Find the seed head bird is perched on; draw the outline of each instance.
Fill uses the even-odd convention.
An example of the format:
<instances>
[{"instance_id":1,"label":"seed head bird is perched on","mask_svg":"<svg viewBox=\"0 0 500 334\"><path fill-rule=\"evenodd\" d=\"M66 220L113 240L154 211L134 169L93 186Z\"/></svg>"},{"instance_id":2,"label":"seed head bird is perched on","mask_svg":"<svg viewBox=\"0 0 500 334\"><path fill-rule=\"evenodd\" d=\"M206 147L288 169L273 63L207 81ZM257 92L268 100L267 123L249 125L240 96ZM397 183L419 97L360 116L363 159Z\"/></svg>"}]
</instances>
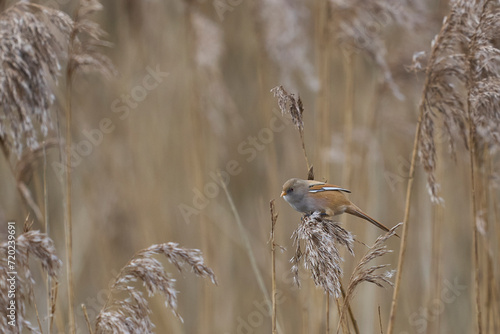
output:
<instances>
[{"instance_id":1,"label":"seed head bird is perched on","mask_svg":"<svg viewBox=\"0 0 500 334\"><path fill-rule=\"evenodd\" d=\"M305 180L293 178L285 182L281 196L297 211L305 213L310 213L318 211L333 217L341 214L346 213L365 219L384 231L389 232L388 228L366 214L347 198L344 193L350 193L349 190L333 185L322 182L311 180Z\"/></svg>"}]
</instances>

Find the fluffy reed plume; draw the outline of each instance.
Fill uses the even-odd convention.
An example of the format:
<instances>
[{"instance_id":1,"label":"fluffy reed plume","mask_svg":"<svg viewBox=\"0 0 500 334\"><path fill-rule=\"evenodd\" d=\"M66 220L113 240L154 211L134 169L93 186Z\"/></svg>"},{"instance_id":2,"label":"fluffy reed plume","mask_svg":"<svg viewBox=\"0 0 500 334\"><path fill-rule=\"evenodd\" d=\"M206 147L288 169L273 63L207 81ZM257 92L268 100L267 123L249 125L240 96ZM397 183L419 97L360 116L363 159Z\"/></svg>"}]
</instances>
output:
<instances>
[{"instance_id":1,"label":"fluffy reed plume","mask_svg":"<svg viewBox=\"0 0 500 334\"><path fill-rule=\"evenodd\" d=\"M309 44L310 38L305 28L309 24L308 21L310 16L307 7L299 0L262 0L258 9L263 31L263 36L267 53L279 69L280 77L280 81L296 90L297 84L294 79L297 74L301 76L306 85L313 91L319 90L319 82L309 57L309 52L311 48Z\"/></svg>"},{"instance_id":2,"label":"fluffy reed plume","mask_svg":"<svg viewBox=\"0 0 500 334\"><path fill-rule=\"evenodd\" d=\"M280 109L283 116L290 116L295 126L299 132L300 137L302 145L302 148L306 162L308 171L308 179L313 179L313 172L312 165L309 164L309 161L306 153L304 135L304 128L303 115L304 109L300 97L296 98L293 93L289 93L281 86L274 87L271 91L278 101L278 105Z\"/></svg>"},{"instance_id":3,"label":"fluffy reed plume","mask_svg":"<svg viewBox=\"0 0 500 334\"><path fill-rule=\"evenodd\" d=\"M339 42L343 51L348 53L363 52L367 54L381 70L383 74L384 81L392 91L393 95L399 99L404 99L404 95L400 91L393 79L392 74L386 59L386 55L387 51L381 35L383 29L392 24L408 28L412 27L415 22L414 16L410 15L412 12L408 3L399 1L383 0L351 1L339 0L330 0L330 4L333 16L332 21L338 37Z\"/></svg>"},{"instance_id":4,"label":"fluffy reed plume","mask_svg":"<svg viewBox=\"0 0 500 334\"><path fill-rule=\"evenodd\" d=\"M53 125L50 111L54 101L53 85L57 80L61 67L60 62L66 47L65 41L72 26L72 21L70 17L60 11L33 4L23 2L11 6L0 15L0 104L2 111L0 118L0 139L4 155L8 156L11 152L20 157L25 147L33 150L40 146L40 137L45 137Z\"/></svg>"},{"instance_id":5,"label":"fluffy reed plume","mask_svg":"<svg viewBox=\"0 0 500 334\"><path fill-rule=\"evenodd\" d=\"M101 29L97 23L90 19L92 15L103 8L102 4L97 0L81 0L75 16L70 35L69 55L67 73L68 78L73 80L73 74L78 71L85 73L94 71L102 74L109 78L113 76L116 72L112 63L109 58L102 53L101 47L111 45L103 39L107 35L105 31Z\"/></svg>"},{"instance_id":6,"label":"fluffy reed plume","mask_svg":"<svg viewBox=\"0 0 500 334\"><path fill-rule=\"evenodd\" d=\"M441 203L443 199L439 197L439 185L436 180L435 175L436 164L435 121L439 118L443 125L440 129L447 136L450 151L453 156L456 150L455 138L460 138L467 147L467 115L466 106L467 102L464 93L468 75L466 66L467 56L464 52L467 48L471 37L474 31L477 19L473 2L456 0L452 4L450 13L444 20L441 30L432 42L430 55L425 67L421 64L422 52L415 54L412 69L424 68L426 72L426 78L420 106L422 115L418 154L424 168L428 176L428 188L431 199L434 203Z\"/></svg>"},{"instance_id":7,"label":"fluffy reed plume","mask_svg":"<svg viewBox=\"0 0 500 334\"><path fill-rule=\"evenodd\" d=\"M304 216L299 225L292 235L296 250L295 254L291 261L293 263L292 270L296 284L300 286L299 273L299 264L302 259L306 269L310 269L313 280L317 286L321 286L326 292L338 298L341 294L340 280L342 275L341 263L343 260L338 249L338 245L343 245L354 256L353 245L354 239L351 233L340 226L340 224L322 216L320 212L314 212L313 214ZM301 240L304 244L305 249L303 252L301 246Z\"/></svg>"},{"instance_id":8,"label":"fluffy reed plume","mask_svg":"<svg viewBox=\"0 0 500 334\"><path fill-rule=\"evenodd\" d=\"M281 86L274 87L271 91L278 100L278 105L281 111L282 115L289 115L291 118L294 124L299 131L302 137L303 136L304 124L302 115L304 110L300 97L296 98L294 94L288 92Z\"/></svg>"},{"instance_id":9,"label":"fluffy reed plume","mask_svg":"<svg viewBox=\"0 0 500 334\"><path fill-rule=\"evenodd\" d=\"M500 144L500 49L498 44L497 37L500 33L500 7L497 2L491 1L482 1L482 10L478 14L479 18L479 22L469 44L468 51L469 71L470 75L468 88L469 92L468 100L470 111L470 117L474 127L477 144L480 145L484 144L498 146Z\"/></svg>"},{"instance_id":10,"label":"fluffy reed plume","mask_svg":"<svg viewBox=\"0 0 500 334\"><path fill-rule=\"evenodd\" d=\"M394 275L394 271L386 271L381 273L378 271L389 266L388 264L369 266L369 263L375 259L380 257L393 251L386 248L385 242L391 237L396 234L396 229L402 225L400 222L384 235L378 237L373 245L356 266L350 278L345 297L343 309L341 313L339 324L340 324L347 308L354 295L355 290L360 283L367 282L372 283L380 287L384 287L384 283L393 287L393 283L389 280Z\"/></svg>"},{"instance_id":11,"label":"fluffy reed plume","mask_svg":"<svg viewBox=\"0 0 500 334\"><path fill-rule=\"evenodd\" d=\"M417 154L427 174L427 185L432 203L440 203L444 200L438 196L439 186L436 181L435 174L436 166L435 121L438 114L443 123L442 130L447 136L451 153L455 152L455 138L459 137L467 146L466 112L465 108L466 102L463 94L467 77L465 69L466 56L464 52L467 48L476 20L474 13L475 3L461 0L451 2L450 14L444 18L440 32L436 35L431 44L431 51L425 66L421 63L426 53L420 52L414 53L412 69L417 71L424 69L426 77L419 107L419 116L416 128L407 186L403 230L395 284L388 326L388 334L393 334L402 274L407 246L411 201Z\"/></svg>"},{"instance_id":12,"label":"fluffy reed plume","mask_svg":"<svg viewBox=\"0 0 500 334\"><path fill-rule=\"evenodd\" d=\"M149 296L159 293L165 297L165 305L170 308L174 314L182 320L181 316L176 312L177 304L177 292L174 287L175 281L164 269L162 264L152 256L159 255L164 255L180 272L185 264L199 277L208 278L217 285L216 277L211 268L205 265L201 252L196 249L179 248L177 243L171 243L157 244L138 252L121 270L111 288L111 292L106 303L96 319L96 333L152 333L154 326L149 316L151 312L148 302L141 291L138 291L134 284L137 280L141 280ZM119 300L113 298L112 293L125 293L128 298Z\"/></svg>"},{"instance_id":13,"label":"fluffy reed plume","mask_svg":"<svg viewBox=\"0 0 500 334\"><path fill-rule=\"evenodd\" d=\"M431 199L435 204L443 201L438 195L439 186L435 177L436 161L435 124L438 120L443 124L439 128L447 137L451 154L455 155L457 139L464 142L464 146L470 150L473 217L473 245L476 301L476 315L478 332L481 332L481 303L479 293L479 264L477 230L478 213L476 204L475 183L475 165L477 157L474 150L477 145L498 145L498 127L500 117L498 113L498 101L500 86L498 82L498 56L500 52L496 46L499 31L498 14L498 4L486 0L472 1L456 0L451 3L450 13L444 20L441 29L432 42L430 55L425 67L421 64L422 52L415 54L412 69L425 69L426 79L419 108L420 114L416 134L414 152L418 148L418 155L428 175L428 187ZM406 231L408 224L411 190L415 159L415 152L412 158L410 170L410 179L408 183L407 196L402 244L388 330L389 334L393 332L398 294L406 244Z\"/></svg>"},{"instance_id":14,"label":"fluffy reed plume","mask_svg":"<svg viewBox=\"0 0 500 334\"><path fill-rule=\"evenodd\" d=\"M0 332L5 333L13 333L13 327L7 323L10 319L8 318L9 312L7 308L10 304L10 299L8 294L10 282L6 279L15 276L15 290L16 320L15 332L22 333L24 327L28 328L31 332L39 333L38 328L34 327L29 320L25 318L26 314L26 304L35 304L34 293L34 287L35 281L29 267L29 259L34 255L40 262L43 268L53 280L57 280L57 275L62 265L62 263L57 256L53 241L45 234L38 231L27 231L18 236L15 240L15 266L11 268L12 263L7 262L13 258L7 258L8 251L12 249L12 242L4 242L0 246L2 256L0 258L0 293ZM10 272L18 272L14 275Z\"/></svg>"},{"instance_id":15,"label":"fluffy reed plume","mask_svg":"<svg viewBox=\"0 0 500 334\"><path fill-rule=\"evenodd\" d=\"M485 309L488 318L491 307L491 302L482 305L481 294L481 277L483 273L481 266L479 253L480 249L478 232L483 231L483 238L487 238L484 228L481 210L478 201L486 190L480 186L481 182L476 173L484 167L486 161L483 157L498 152L498 147L500 143L500 110L500 73L499 58L500 52L497 37L500 32L500 5L495 1L486 0L478 2L475 8L479 19L477 26L470 40L467 50L468 70L467 93L468 111L467 117L469 134L468 138L470 165L472 211L473 249L476 325L479 334L483 329L483 310ZM488 279L487 283L489 292L493 289L490 285L492 281ZM489 175L485 175L484 179L489 179ZM487 323L486 328L491 324Z\"/></svg>"}]
</instances>

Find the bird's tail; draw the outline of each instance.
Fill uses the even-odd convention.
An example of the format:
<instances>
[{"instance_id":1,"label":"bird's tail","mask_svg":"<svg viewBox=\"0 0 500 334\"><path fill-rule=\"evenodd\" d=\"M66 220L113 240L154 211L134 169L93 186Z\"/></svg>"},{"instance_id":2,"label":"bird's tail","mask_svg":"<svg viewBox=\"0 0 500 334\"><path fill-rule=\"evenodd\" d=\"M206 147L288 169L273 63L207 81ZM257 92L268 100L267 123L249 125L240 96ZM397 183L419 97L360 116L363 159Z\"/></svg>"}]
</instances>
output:
<instances>
[{"instance_id":1,"label":"bird's tail","mask_svg":"<svg viewBox=\"0 0 500 334\"><path fill-rule=\"evenodd\" d=\"M348 206L345 212L355 216L359 217L368 221L372 223L372 224L385 231L387 232L391 231L387 227L376 220L372 218L359 209L358 207L354 206ZM400 236L396 234L395 234L398 238Z\"/></svg>"}]
</instances>

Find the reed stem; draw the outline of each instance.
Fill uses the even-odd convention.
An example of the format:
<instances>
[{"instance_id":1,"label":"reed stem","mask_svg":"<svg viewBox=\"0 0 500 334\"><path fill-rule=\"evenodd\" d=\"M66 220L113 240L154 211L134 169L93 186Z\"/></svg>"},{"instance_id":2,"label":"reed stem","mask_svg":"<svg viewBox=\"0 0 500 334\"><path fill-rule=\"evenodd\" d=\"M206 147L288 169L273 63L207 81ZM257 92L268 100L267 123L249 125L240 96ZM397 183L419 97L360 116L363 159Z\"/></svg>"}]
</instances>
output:
<instances>
[{"instance_id":1,"label":"reed stem","mask_svg":"<svg viewBox=\"0 0 500 334\"><path fill-rule=\"evenodd\" d=\"M474 285L475 297L476 324L477 332L478 334L482 334L482 310L480 294L480 276L479 259L477 227L478 212L476 200L476 169L475 144L476 146L475 137L475 128L471 114L470 96L468 102L468 115L469 129L468 144L469 148L470 170L471 190L472 212L473 218L472 216L471 224L473 235L473 247L472 245L473 257Z\"/></svg>"},{"instance_id":2,"label":"reed stem","mask_svg":"<svg viewBox=\"0 0 500 334\"><path fill-rule=\"evenodd\" d=\"M66 254L66 266L67 282L68 304L69 325L71 334L76 334L74 310L73 304L74 302L72 252L72 224L71 201L71 142L72 144L71 135L72 94L72 73L71 64L68 64L67 77L66 75L67 82L66 99L67 97L66 113L66 150L65 155L66 161L65 166L66 185L65 202L66 211L65 218L65 232Z\"/></svg>"},{"instance_id":3,"label":"reed stem","mask_svg":"<svg viewBox=\"0 0 500 334\"><path fill-rule=\"evenodd\" d=\"M275 255L275 246L276 248L275 240L275 236L274 232L278 216L275 210L274 199L270 201L271 225L271 237L270 241L271 245L271 252L272 286L272 293L271 297L272 301L272 333L275 334L277 333L277 318L276 295L276 278Z\"/></svg>"},{"instance_id":4,"label":"reed stem","mask_svg":"<svg viewBox=\"0 0 500 334\"><path fill-rule=\"evenodd\" d=\"M396 313L396 309L401 285L401 280L404 262L406 253L408 236L408 224L410 216L410 210L415 168L417 158L418 144L420 139L421 131L420 132L422 120L425 100L425 96L422 96L420 108L419 118L418 118L416 130L413 147L407 186L405 208L403 224L403 230L401 239L399 256L394 289L392 301L387 332L389 334L393 334ZM425 95L425 88L424 93Z\"/></svg>"}]
</instances>

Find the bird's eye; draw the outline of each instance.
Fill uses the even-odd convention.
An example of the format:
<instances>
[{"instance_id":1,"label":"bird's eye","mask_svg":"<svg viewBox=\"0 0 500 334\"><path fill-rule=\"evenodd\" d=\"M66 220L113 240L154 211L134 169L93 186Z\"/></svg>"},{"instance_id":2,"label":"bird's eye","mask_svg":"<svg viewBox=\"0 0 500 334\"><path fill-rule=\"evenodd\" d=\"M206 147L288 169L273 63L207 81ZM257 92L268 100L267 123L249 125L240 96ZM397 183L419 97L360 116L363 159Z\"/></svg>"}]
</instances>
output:
<instances>
[{"instance_id":1,"label":"bird's eye","mask_svg":"<svg viewBox=\"0 0 500 334\"><path fill-rule=\"evenodd\" d=\"M293 188L289 188L289 191L287 192L293 192Z\"/></svg>"}]
</instances>

